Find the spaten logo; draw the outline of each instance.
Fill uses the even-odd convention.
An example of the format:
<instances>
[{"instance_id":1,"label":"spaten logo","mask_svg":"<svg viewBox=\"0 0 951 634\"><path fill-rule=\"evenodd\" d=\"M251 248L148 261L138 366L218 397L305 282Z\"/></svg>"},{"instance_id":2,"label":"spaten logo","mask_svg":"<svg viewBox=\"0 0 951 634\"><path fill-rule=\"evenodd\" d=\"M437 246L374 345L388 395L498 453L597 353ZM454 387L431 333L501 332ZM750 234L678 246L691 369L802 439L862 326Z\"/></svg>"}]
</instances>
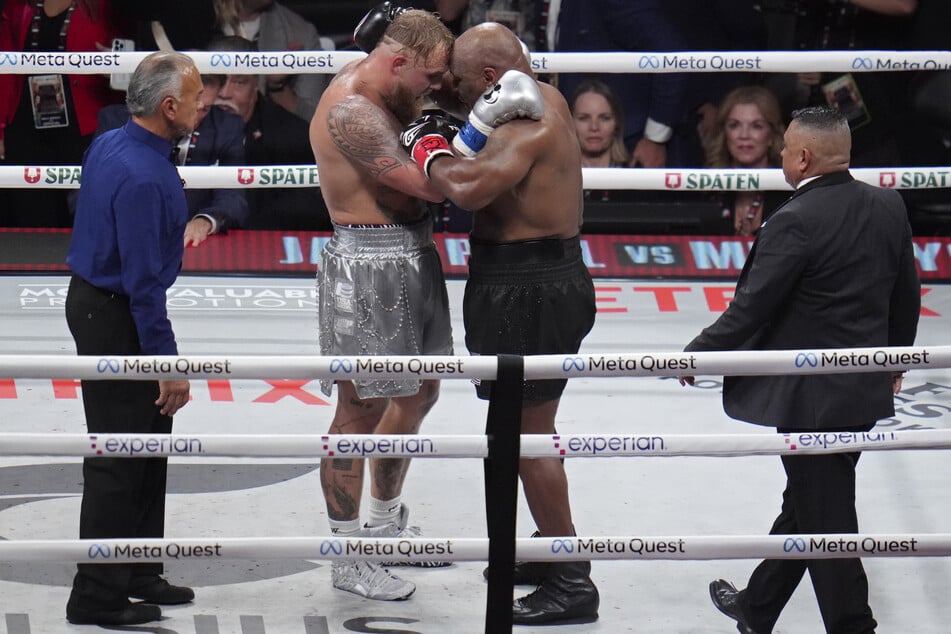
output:
<instances>
[{"instance_id":1,"label":"spaten logo","mask_svg":"<svg viewBox=\"0 0 951 634\"><path fill-rule=\"evenodd\" d=\"M42 174L40 167L24 167L24 178L25 182L32 184L38 183L41 178Z\"/></svg>"},{"instance_id":2,"label":"spaten logo","mask_svg":"<svg viewBox=\"0 0 951 634\"><path fill-rule=\"evenodd\" d=\"M242 168L238 170L238 182L243 185L247 185L253 183L255 179L255 170L252 168Z\"/></svg>"}]
</instances>

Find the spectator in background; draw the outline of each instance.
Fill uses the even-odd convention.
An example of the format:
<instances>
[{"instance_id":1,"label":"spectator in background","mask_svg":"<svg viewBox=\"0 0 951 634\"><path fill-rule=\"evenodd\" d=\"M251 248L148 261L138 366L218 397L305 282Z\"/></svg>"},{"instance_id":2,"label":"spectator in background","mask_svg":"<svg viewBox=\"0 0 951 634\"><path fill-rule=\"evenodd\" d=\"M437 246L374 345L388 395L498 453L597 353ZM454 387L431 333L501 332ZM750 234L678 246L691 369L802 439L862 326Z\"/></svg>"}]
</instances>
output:
<instances>
[{"instance_id":1,"label":"spectator in background","mask_svg":"<svg viewBox=\"0 0 951 634\"><path fill-rule=\"evenodd\" d=\"M622 136L624 127L624 113L619 100L609 86L597 79L587 79L578 85L569 103L582 154L582 167L627 167L630 157ZM585 189L584 194L585 201L609 202L614 192L607 190L594 191Z\"/></svg>"},{"instance_id":2,"label":"spectator in background","mask_svg":"<svg viewBox=\"0 0 951 634\"><path fill-rule=\"evenodd\" d=\"M220 75L204 74L202 78L204 90L201 96L202 108L199 112L198 126L190 135L179 140L176 164L181 165L245 165L244 134L244 121L236 114L213 107L225 78ZM185 229L185 246L198 246L213 234L225 233L228 229L241 228L247 224L249 211L245 190L220 188L206 189L189 188L185 190L190 219ZM99 114L99 125L96 136L108 130L123 126L130 119L126 105L112 105L101 110Z\"/></svg>"},{"instance_id":3,"label":"spectator in background","mask_svg":"<svg viewBox=\"0 0 951 634\"><path fill-rule=\"evenodd\" d=\"M215 34L216 18L213 0L113 0L114 4L127 18L136 22L138 26L135 38L136 50L176 50L180 51L197 50L204 50Z\"/></svg>"},{"instance_id":4,"label":"spectator in background","mask_svg":"<svg viewBox=\"0 0 951 634\"><path fill-rule=\"evenodd\" d=\"M570 104L576 132L582 149L582 167L622 167L627 165L630 156L624 144L622 134L624 127L624 114L620 102L609 86L596 79L588 79L579 84L572 97Z\"/></svg>"},{"instance_id":5,"label":"spectator in background","mask_svg":"<svg viewBox=\"0 0 951 634\"><path fill-rule=\"evenodd\" d=\"M614 90L623 105L625 116L624 140L631 153L630 166L654 168L689 164L691 135L696 136L695 128L687 122L687 98L688 78L680 73L636 73L595 75ZM556 50L566 52L597 51L685 51L688 47L663 0L562 0L558 20L559 27ZM569 98L585 76L576 73L559 75L558 88Z\"/></svg>"},{"instance_id":6,"label":"spectator in background","mask_svg":"<svg viewBox=\"0 0 951 634\"><path fill-rule=\"evenodd\" d=\"M761 86L744 86L729 92L719 106L711 135L705 141L707 167L718 169L730 168L751 169L775 168L782 165L780 153L783 145L784 125L778 101L771 91ZM723 217L729 233L742 236L751 236L779 204L789 196L787 192L740 191L717 193L723 205Z\"/></svg>"},{"instance_id":7,"label":"spectator in background","mask_svg":"<svg viewBox=\"0 0 951 634\"><path fill-rule=\"evenodd\" d=\"M20 74L0 74L0 153L10 165L79 165L96 129L96 117L100 108L121 99L121 93L110 89L108 75L92 74L65 75L39 72L30 75ZM49 52L110 50L112 39L127 34L109 0L6 0L0 21L0 51ZM9 208L0 218L1 225L25 227L67 227L71 224L66 199L67 189L13 189L8 194Z\"/></svg>"},{"instance_id":8,"label":"spectator in background","mask_svg":"<svg viewBox=\"0 0 951 634\"><path fill-rule=\"evenodd\" d=\"M766 22L757 4L746 0L668 0L671 7L691 51L762 51L768 48L768 35ZM696 115L699 125L699 140L708 134L715 124L717 106L730 91L739 86L762 83L762 78L758 72L689 72L688 110ZM703 163L700 156L696 164Z\"/></svg>"},{"instance_id":9,"label":"spectator in background","mask_svg":"<svg viewBox=\"0 0 951 634\"><path fill-rule=\"evenodd\" d=\"M539 36L539 24L541 17L541 2L537 0L435 0L435 10L443 21L452 27L453 32L457 35L471 27L484 22L498 22L508 27L532 50L547 50L547 44Z\"/></svg>"},{"instance_id":10,"label":"spectator in background","mask_svg":"<svg viewBox=\"0 0 951 634\"><path fill-rule=\"evenodd\" d=\"M244 142L246 163L250 165L273 165L296 164L313 165L313 156L309 140L309 124L276 104L268 97L259 93L258 75L227 74L214 105L240 116L244 122ZM309 230L330 230L332 225L318 189L313 187L293 188L260 188L248 190L250 212L248 228L260 229ZM209 46L209 50L239 52L255 51L253 43L239 36L224 36L215 39Z\"/></svg>"},{"instance_id":11,"label":"spectator in background","mask_svg":"<svg viewBox=\"0 0 951 634\"><path fill-rule=\"evenodd\" d=\"M334 47L332 41L326 38L321 38L315 26L296 13L273 0L214 0L219 30L225 35L236 35L253 42L259 51L275 51L322 50ZM329 82L330 75L312 73L268 75L260 77L260 89L276 103L301 118L309 124L321 95Z\"/></svg>"},{"instance_id":12,"label":"spectator in background","mask_svg":"<svg viewBox=\"0 0 951 634\"><path fill-rule=\"evenodd\" d=\"M897 135L897 123L905 107L904 98L910 74L904 71L885 72L769 74L766 83L778 96L785 112L808 106L827 105L835 107L847 117L853 136L852 163L853 167L898 165L901 161ZM794 0L789 11L772 10L766 13L771 26L769 48L783 50L899 50L908 48L913 21L912 16L918 8L918 0Z\"/></svg>"}]
</instances>

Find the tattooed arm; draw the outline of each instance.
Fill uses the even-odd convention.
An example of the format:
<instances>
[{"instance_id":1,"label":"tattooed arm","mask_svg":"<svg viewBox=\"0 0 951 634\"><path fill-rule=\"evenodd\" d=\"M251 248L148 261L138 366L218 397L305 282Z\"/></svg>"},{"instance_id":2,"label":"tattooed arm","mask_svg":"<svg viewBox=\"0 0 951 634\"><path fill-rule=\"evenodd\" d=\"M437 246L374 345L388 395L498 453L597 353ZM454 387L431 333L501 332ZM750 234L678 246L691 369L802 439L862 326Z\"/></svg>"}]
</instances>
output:
<instances>
[{"instance_id":1,"label":"tattooed arm","mask_svg":"<svg viewBox=\"0 0 951 634\"><path fill-rule=\"evenodd\" d=\"M327 116L328 132L337 149L362 171L377 181L380 192L391 190L433 202L440 202L444 199L400 145L397 132L380 108L362 96L354 95L344 99L330 109Z\"/></svg>"}]
</instances>

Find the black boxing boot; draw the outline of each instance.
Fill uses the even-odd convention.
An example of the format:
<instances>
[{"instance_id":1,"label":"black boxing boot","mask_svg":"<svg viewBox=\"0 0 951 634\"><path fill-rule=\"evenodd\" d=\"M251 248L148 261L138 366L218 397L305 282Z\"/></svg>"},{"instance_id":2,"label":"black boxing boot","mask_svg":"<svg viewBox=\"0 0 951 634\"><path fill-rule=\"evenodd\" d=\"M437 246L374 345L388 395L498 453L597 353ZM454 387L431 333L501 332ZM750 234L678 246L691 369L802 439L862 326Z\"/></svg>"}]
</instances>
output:
<instances>
[{"instance_id":1,"label":"black boxing boot","mask_svg":"<svg viewBox=\"0 0 951 634\"><path fill-rule=\"evenodd\" d=\"M520 625L547 625L589 623L597 620L600 600L598 591L590 577L590 562L550 562L547 576L533 593L515 600L513 604L513 623Z\"/></svg>"},{"instance_id":2,"label":"black boxing boot","mask_svg":"<svg viewBox=\"0 0 951 634\"><path fill-rule=\"evenodd\" d=\"M529 585L540 586L547 576L550 562L543 562L515 561L514 570L513 585ZM483 571L483 576L487 580L489 576L489 569L487 566ZM536 538L541 536L540 532L536 530L530 537Z\"/></svg>"}]
</instances>

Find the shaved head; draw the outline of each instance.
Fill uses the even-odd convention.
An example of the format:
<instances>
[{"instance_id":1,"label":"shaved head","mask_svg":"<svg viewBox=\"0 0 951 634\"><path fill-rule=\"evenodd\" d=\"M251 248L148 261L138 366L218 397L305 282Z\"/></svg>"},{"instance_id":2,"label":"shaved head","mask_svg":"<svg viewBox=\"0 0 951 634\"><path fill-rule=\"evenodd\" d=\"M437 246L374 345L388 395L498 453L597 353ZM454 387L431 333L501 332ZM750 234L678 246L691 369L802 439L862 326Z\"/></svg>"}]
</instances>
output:
<instances>
[{"instance_id":1,"label":"shaved head","mask_svg":"<svg viewBox=\"0 0 951 634\"><path fill-rule=\"evenodd\" d=\"M472 107L475 99L491 86L508 70L518 70L532 76L531 65L523 50L521 42L511 30L501 24L493 22L485 22L470 28L458 37L452 50L450 61L450 70L454 79L454 86L458 99L468 107Z\"/></svg>"},{"instance_id":2,"label":"shaved head","mask_svg":"<svg viewBox=\"0 0 951 634\"><path fill-rule=\"evenodd\" d=\"M811 177L849 169L851 145L851 133L846 117L836 110L828 107L813 107L795 111L784 137L784 147L782 153L784 174L788 182L795 187L801 181Z\"/></svg>"},{"instance_id":3,"label":"shaved head","mask_svg":"<svg viewBox=\"0 0 951 634\"><path fill-rule=\"evenodd\" d=\"M501 73L513 68L524 70L518 65L525 60L521 44L516 35L508 28L499 23L487 22L475 26L467 30L457 38L453 54L454 59L458 55L461 61L494 68Z\"/></svg>"}]
</instances>

